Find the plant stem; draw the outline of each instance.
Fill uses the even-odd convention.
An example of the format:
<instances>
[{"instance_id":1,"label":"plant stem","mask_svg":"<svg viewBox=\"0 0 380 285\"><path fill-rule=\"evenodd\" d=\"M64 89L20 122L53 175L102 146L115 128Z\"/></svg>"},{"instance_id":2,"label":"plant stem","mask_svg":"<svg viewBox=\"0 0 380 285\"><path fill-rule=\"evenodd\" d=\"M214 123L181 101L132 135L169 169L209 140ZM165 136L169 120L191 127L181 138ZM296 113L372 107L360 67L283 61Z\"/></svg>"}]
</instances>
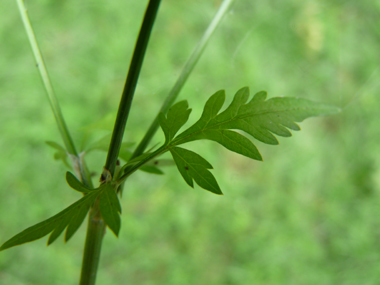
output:
<instances>
[{"instance_id":1,"label":"plant stem","mask_svg":"<svg viewBox=\"0 0 380 285\"><path fill-rule=\"evenodd\" d=\"M113 176L125 128L137 82L150 35L159 6L161 0L150 0L146 10L144 18L136 44L126 80L119 107L111 140L106 162L105 167ZM100 214L98 200L91 209L88 224L82 267L80 283L82 285L95 284L103 237L105 233L105 224Z\"/></svg>"},{"instance_id":2,"label":"plant stem","mask_svg":"<svg viewBox=\"0 0 380 285\"><path fill-rule=\"evenodd\" d=\"M72 139L70 135L63 117L58 101L56 97L51 83L38 45L37 41L30 23L28 15L23 0L17 0L19 10L33 53L36 63L38 69L44 86L46 91L47 96L57 124L58 128L63 140L66 149L68 153L78 157L78 155Z\"/></svg>"},{"instance_id":3,"label":"plant stem","mask_svg":"<svg viewBox=\"0 0 380 285\"><path fill-rule=\"evenodd\" d=\"M131 157L132 159L142 154L156 132L159 126L158 120L158 116L160 112L166 113L178 96L181 90L188 78L198 61L211 37L214 32L220 23L223 17L233 2L235 0L224 0L215 16L190 56L185 64L179 77L170 92L166 99L162 105L160 110L151 125L143 138L139 144L136 148Z\"/></svg>"},{"instance_id":4,"label":"plant stem","mask_svg":"<svg viewBox=\"0 0 380 285\"><path fill-rule=\"evenodd\" d=\"M71 160L74 169L78 178L89 188L94 188L84 160L82 156L78 154L62 114L58 100L55 94L42 56L31 24L23 0L17 0L19 11L29 40L39 73L47 95L48 100L57 124L58 129L60 133L65 146L66 151Z\"/></svg>"},{"instance_id":5,"label":"plant stem","mask_svg":"<svg viewBox=\"0 0 380 285\"><path fill-rule=\"evenodd\" d=\"M105 167L111 174L113 176L123 136L131 105L140 72L147 46L151 32L156 16L160 4L160 0L150 0L147 8L137 41L135 47L125 84L120 103L108 152Z\"/></svg>"},{"instance_id":6,"label":"plant stem","mask_svg":"<svg viewBox=\"0 0 380 285\"><path fill-rule=\"evenodd\" d=\"M96 276L100 257L102 242L105 232L105 224L101 216L98 205L99 201L97 199L94 205L91 209L89 216L85 245L83 257L82 268L81 272L80 285L95 284Z\"/></svg>"}]
</instances>

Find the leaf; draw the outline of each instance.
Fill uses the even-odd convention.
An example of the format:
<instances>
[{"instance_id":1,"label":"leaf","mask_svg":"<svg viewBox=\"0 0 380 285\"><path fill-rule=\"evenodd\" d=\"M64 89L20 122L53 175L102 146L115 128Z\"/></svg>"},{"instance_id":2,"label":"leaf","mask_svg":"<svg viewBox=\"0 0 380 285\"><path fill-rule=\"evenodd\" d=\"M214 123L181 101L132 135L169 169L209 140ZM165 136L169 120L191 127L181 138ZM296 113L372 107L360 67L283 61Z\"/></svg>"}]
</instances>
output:
<instances>
[{"instance_id":1,"label":"leaf","mask_svg":"<svg viewBox=\"0 0 380 285\"><path fill-rule=\"evenodd\" d=\"M162 113L160 113L158 118L161 126L164 132L166 140L166 143L169 143L174 137L179 130L187 121L191 112L191 109L188 109L188 105L187 101L180 101L172 106L168 111L166 116Z\"/></svg>"},{"instance_id":2,"label":"leaf","mask_svg":"<svg viewBox=\"0 0 380 285\"><path fill-rule=\"evenodd\" d=\"M311 101L306 99L286 97L277 97L266 100L267 95L265 91L258 92L254 96L248 103L249 91L248 86L239 90L236 94L232 102L223 112L219 113L225 99L225 95L224 91L219 91L212 95L206 103L201 117L195 124L185 131L180 134L172 141L171 145L177 145L196 140L206 139L215 141L232 151L257 160L262 160L261 156L254 144L249 139L238 133L230 130L241 130L251 135L258 140L268 144L278 144L277 140L273 134L280 136L287 137L292 136L288 129L297 130L301 130L295 122L300 122L309 117L314 116L333 114L339 111L338 108L328 105Z\"/></svg>"},{"instance_id":3,"label":"leaf","mask_svg":"<svg viewBox=\"0 0 380 285\"><path fill-rule=\"evenodd\" d=\"M166 117L161 113L159 117L159 122L166 138L163 151L169 150L184 180L193 188L193 178L199 186L217 194L222 194L214 177L208 169L212 168L210 164L196 153L176 146L192 141L205 139L214 141L232 151L256 160L262 160L261 154L251 140L235 130L239 130L249 134L261 142L274 145L279 143L274 135L286 137L292 136L290 130L301 130L296 122L300 122L309 117L333 114L339 112L339 108L325 104L311 101L306 99L279 97L266 100L267 95L265 91L257 92L247 104L249 96L249 87L244 87L236 93L231 103L224 111L220 112L225 100L225 91L221 90L212 95L206 103L200 119L188 129L175 136L178 131L188 119L190 112L186 102L182 101L174 105Z\"/></svg>"},{"instance_id":4,"label":"leaf","mask_svg":"<svg viewBox=\"0 0 380 285\"><path fill-rule=\"evenodd\" d=\"M106 183L101 186L102 192L99 197L99 207L102 215L105 222L108 226L114 233L117 237L120 229L120 218L119 213L121 213L121 208L119 200L116 193L115 188L111 183Z\"/></svg>"},{"instance_id":5,"label":"leaf","mask_svg":"<svg viewBox=\"0 0 380 285\"><path fill-rule=\"evenodd\" d=\"M86 193L88 193L93 190L86 187L70 172L66 172L66 180L70 187L79 192Z\"/></svg>"},{"instance_id":6,"label":"leaf","mask_svg":"<svg viewBox=\"0 0 380 285\"><path fill-rule=\"evenodd\" d=\"M212 165L199 155L189 150L183 148L177 147L172 147L170 151L176 164L178 169L182 176L189 186L193 187L193 179L201 187L216 194L223 194L215 178L208 169L212 169Z\"/></svg>"},{"instance_id":7,"label":"leaf","mask_svg":"<svg viewBox=\"0 0 380 285\"><path fill-rule=\"evenodd\" d=\"M68 236L66 233L66 242L78 228L83 221L90 207L93 203L97 197L99 193L98 191L93 191L59 213L52 217L46 220L28 228L13 237L6 242L0 247L0 251L15 246L25 243L33 241L43 237L51 232L52 233L48 241L48 245L52 243L63 231L68 225L70 228L70 232ZM82 212L79 217L78 212Z\"/></svg>"}]
</instances>

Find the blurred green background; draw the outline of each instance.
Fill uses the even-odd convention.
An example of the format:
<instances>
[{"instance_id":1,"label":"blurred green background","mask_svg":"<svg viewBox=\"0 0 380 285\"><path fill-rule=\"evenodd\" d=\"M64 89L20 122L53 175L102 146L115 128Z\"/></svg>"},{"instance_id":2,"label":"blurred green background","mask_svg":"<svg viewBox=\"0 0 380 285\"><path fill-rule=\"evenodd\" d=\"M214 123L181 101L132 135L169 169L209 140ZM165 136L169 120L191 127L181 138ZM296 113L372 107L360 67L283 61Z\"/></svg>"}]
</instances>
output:
<instances>
[{"instance_id":1,"label":"blurred green background","mask_svg":"<svg viewBox=\"0 0 380 285\"><path fill-rule=\"evenodd\" d=\"M197 119L207 98L219 89L226 89L228 103L239 88L249 86L252 92L266 90L270 96L298 96L341 106L344 112L335 116L306 120L292 138L279 138L280 146L270 146L257 142L265 162L253 161L228 151L211 142L190 143L187 147L198 151L215 166L213 172L225 195L217 196L196 187L192 189L186 185L174 167L165 169L164 177L139 172L129 180L122 201L122 228L118 240L111 232L105 236L97 284L380 284L380 129L379 125L380 93L380 1L376 0L270 0L264 1L236 0L199 62L179 98L188 100L193 109L188 126ZM134 44L147 1L78 1L28 0L26 4L56 92L74 139L79 146L88 127L94 132L89 138L94 139L107 132L92 125L100 121L111 129ZM81 197L65 184L65 165L52 159L54 151L43 142L60 140L31 52L15 1L3 0L0 4L0 182L0 239L1 243L20 231L56 213ZM163 0L144 63L125 136L126 141L139 141L174 83L185 61L220 5L220 0ZM0 284L78 284L85 230L84 224L75 237L66 244L60 239L46 249L46 238L0 253ZM105 160L105 153L98 152L88 155L90 169L99 173ZM164 141L160 130L153 143Z\"/></svg>"}]
</instances>

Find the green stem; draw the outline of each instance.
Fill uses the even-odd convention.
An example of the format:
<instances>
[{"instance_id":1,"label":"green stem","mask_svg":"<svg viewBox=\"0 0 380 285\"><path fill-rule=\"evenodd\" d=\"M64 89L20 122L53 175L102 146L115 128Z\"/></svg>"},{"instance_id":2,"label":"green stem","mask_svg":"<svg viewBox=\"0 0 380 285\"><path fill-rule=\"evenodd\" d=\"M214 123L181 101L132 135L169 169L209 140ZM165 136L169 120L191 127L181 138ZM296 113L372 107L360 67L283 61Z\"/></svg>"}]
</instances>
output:
<instances>
[{"instance_id":1,"label":"green stem","mask_svg":"<svg viewBox=\"0 0 380 285\"><path fill-rule=\"evenodd\" d=\"M58 129L60 133L69 157L70 157L73 167L79 179L89 188L93 188L93 185L85 163L82 156L78 154L62 114L58 100L55 94L42 56L31 24L23 0L17 0L19 10L32 50L41 79L45 89L48 100L57 124Z\"/></svg>"},{"instance_id":2,"label":"green stem","mask_svg":"<svg viewBox=\"0 0 380 285\"><path fill-rule=\"evenodd\" d=\"M113 132L105 166L105 169L109 171L113 177L115 171L116 163L120 148L134 93L148 42L157 12L160 4L160 0L151 0L148 5L136 44L121 99ZM100 255L102 242L105 231L105 225L100 213L98 201L96 201L90 212L85 244L80 283L82 285L95 284L97 271Z\"/></svg>"},{"instance_id":3,"label":"green stem","mask_svg":"<svg viewBox=\"0 0 380 285\"><path fill-rule=\"evenodd\" d=\"M211 37L214 32L220 23L223 17L233 2L235 0L224 0L215 16L190 56L185 65L180 75L163 104L159 112L146 133L142 140L136 148L134 152L131 157L132 159L142 154L145 150L147 146L156 132L159 126L158 119L158 114L161 112L166 113L178 96L181 90L188 78L198 61Z\"/></svg>"},{"instance_id":4,"label":"green stem","mask_svg":"<svg viewBox=\"0 0 380 285\"><path fill-rule=\"evenodd\" d=\"M82 268L81 272L80 285L95 284L97 271L100 257L102 242L105 232L106 227L104 222L101 216L98 205L99 201L97 200L92 208L91 208L89 216L85 245L83 257Z\"/></svg>"},{"instance_id":5,"label":"green stem","mask_svg":"<svg viewBox=\"0 0 380 285\"><path fill-rule=\"evenodd\" d=\"M160 4L160 0L150 0L148 5L140 31L135 47L125 84L120 103L108 152L105 167L111 174L113 176L114 174L116 163L119 153L125 128L134 94L141 68L148 43L151 32L157 13Z\"/></svg>"},{"instance_id":6,"label":"green stem","mask_svg":"<svg viewBox=\"0 0 380 285\"><path fill-rule=\"evenodd\" d=\"M47 96L57 124L58 128L63 140L66 149L68 153L73 155L78 156L77 152L72 139L70 135L63 117L58 101L56 97L51 83L39 48L37 42L36 38L33 31L24 3L22 0L17 0L18 6L20 13L34 56L36 63L38 69L44 86L46 91Z\"/></svg>"}]
</instances>

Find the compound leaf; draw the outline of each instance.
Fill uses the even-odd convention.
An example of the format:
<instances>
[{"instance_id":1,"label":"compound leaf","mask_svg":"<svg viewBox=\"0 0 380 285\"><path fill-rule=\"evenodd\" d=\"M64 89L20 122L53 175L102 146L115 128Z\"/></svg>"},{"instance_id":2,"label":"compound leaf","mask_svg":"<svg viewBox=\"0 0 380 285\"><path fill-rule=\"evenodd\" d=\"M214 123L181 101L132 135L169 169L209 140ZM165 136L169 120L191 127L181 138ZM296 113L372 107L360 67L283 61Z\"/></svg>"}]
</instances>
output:
<instances>
[{"instance_id":1,"label":"compound leaf","mask_svg":"<svg viewBox=\"0 0 380 285\"><path fill-rule=\"evenodd\" d=\"M171 152L179 171L187 184L193 187L193 179L201 187L214 193L222 194L220 189L214 177L208 169L212 168L210 164L199 155L191 151L176 146L196 140L206 139L214 141L232 151L256 160L262 160L261 154L250 139L235 130L240 130L265 143L275 145L279 143L275 136L291 137L291 130L301 130L297 123L309 117L333 114L339 112L339 108L326 104L314 102L306 99L286 97L277 97L266 100L268 94L264 91L256 93L249 102L249 87L244 87L236 93L231 103L224 111L220 112L225 100L225 91L221 90L212 95L206 103L200 119L188 129L175 136L178 131L188 119L190 111L186 102L182 101L174 105L166 117L161 113L159 117L159 122L164 132L166 140L163 149Z\"/></svg>"},{"instance_id":2,"label":"compound leaf","mask_svg":"<svg viewBox=\"0 0 380 285\"><path fill-rule=\"evenodd\" d=\"M212 165L199 155L189 150L183 148L177 147L172 147L170 151L176 164L178 169L182 176L189 186L193 187L193 179L201 187L216 194L223 194L215 178L208 169L212 169Z\"/></svg>"}]
</instances>

